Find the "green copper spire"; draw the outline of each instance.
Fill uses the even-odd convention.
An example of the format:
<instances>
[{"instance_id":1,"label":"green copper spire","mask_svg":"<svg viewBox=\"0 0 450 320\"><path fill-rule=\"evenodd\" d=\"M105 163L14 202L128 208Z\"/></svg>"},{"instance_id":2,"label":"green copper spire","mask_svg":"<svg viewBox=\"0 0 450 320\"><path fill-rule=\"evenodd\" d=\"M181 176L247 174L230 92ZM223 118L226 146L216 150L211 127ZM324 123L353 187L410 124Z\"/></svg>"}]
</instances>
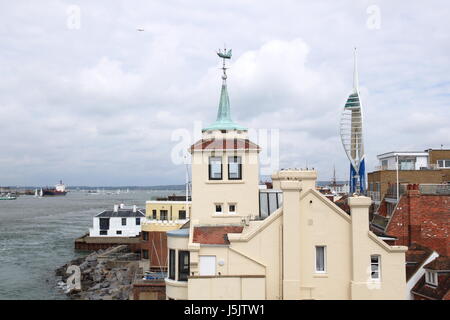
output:
<instances>
[{"instance_id":1,"label":"green copper spire","mask_svg":"<svg viewBox=\"0 0 450 320\"><path fill-rule=\"evenodd\" d=\"M229 50L224 49L224 51L219 50L217 53L218 56L223 59L223 65L222 69L223 71L222 80L223 80L222 84L221 93L218 112L216 121L211 125L203 129L202 131L215 130L247 130L246 128L239 125L233 122L231 118L230 104L227 90L227 86L226 79L227 79L225 63L225 59L231 59L232 51L231 49Z\"/></svg>"}]
</instances>

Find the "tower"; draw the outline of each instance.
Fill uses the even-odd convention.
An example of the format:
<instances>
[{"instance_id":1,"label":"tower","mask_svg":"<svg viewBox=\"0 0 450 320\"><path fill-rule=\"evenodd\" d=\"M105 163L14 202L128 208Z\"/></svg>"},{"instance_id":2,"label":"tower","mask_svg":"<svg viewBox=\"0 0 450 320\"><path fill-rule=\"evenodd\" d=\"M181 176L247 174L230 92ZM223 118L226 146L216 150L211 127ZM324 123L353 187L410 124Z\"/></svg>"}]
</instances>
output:
<instances>
[{"instance_id":1,"label":"tower","mask_svg":"<svg viewBox=\"0 0 450 320\"><path fill-rule=\"evenodd\" d=\"M218 110L216 121L210 125L202 129L202 139L191 146L190 150L192 157L192 214L191 218L192 224L227 224L240 223L242 218L254 215L258 215L259 211L258 203L259 165L258 155L260 150L259 146L249 140L248 135L248 129L235 123L231 118L230 103L228 93L225 61L231 58L231 49L217 52L219 57L223 59L222 85Z\"/></svg>"},{"instance_id":2,"label":"tower","mask_svg":"<svg viewBox=\"0 0 450 320\"><path fill-rule=\"evenodd\" d=\"M363 139L363 125L362 104L359 91L357 64L357 58L356 49L355 47L354 56L354 70L353 89L347 100L341 115L340 130L341 140L345 151L350 161L350 193L364 193L366 189L365 157Z\"/></svg>"}]
</instances>

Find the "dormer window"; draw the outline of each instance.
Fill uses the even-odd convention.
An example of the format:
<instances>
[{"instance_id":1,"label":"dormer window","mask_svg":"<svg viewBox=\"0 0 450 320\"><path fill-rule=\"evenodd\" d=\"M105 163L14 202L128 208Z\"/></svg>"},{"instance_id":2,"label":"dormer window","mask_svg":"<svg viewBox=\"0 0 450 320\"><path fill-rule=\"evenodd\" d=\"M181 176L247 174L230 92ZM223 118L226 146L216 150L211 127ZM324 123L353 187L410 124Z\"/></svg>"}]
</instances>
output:
<instances>
[{"instance_id":1,"label":"dormer window","mask_svg":"<svg viewBox=\"0 0 450 320\"><path fill-rule=\"evenodd\" d=\"M437 287L438 285L438 277L437 272L433 271L429 271L427 270L425 274L425 281L427 285L429 285Z\"/></svg>"},{"instance_id":2,"label":"dormer window","mask_svg":"<svg viewBox=\"0 0 450 320\"><path fill-rule=\"evenodd\" d=\"M241 180L242 178L242 170L241 157L234 156L230 156L229 158L228 156L228 179L231 180Z\"/></svg>"},{"instance_id":3,"label":"dormer window","mask_svg":"<svg viewBox=\"0 0 450 320\"><path fill-rule=\"evenodd\" d=\"M210 157L209 160L209 180L222 180L222 158L220 157Z\"/></svg>"}]
</instances>

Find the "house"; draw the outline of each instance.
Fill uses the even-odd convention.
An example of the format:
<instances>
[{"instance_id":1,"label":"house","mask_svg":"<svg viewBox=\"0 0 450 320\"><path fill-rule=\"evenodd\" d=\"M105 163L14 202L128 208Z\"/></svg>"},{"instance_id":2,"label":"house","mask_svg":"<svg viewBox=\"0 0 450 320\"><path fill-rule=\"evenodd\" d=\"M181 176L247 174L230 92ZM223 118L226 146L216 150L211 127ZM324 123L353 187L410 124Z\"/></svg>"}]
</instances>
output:
<instances>
[{"instance_id":1,"label":"house","mask_svg":"<svg viewBox=\"0 0 450 320\"><path fill-rule=\"evenodd\" d=\"M91 237L137 237L141 232L141 224L145 216L145 212L135 206L127 208L122 204L118 205L114 205L113 210L105 210L93 217L93 228L90 228L89 235Z\"/></svg>"},{"instance_id":2,"label":"house","mask_svg":"<svg viewBox=\"0 0 450 320\"><path fill-rule=\"evenodd\" d=\"M328 299L405 299L406 282L405 273L405 257L406 247L389 245L369 230L369 207L373 200L364 196L348 197L349 215L316 190L317 171L313 170L282 170L272 175L273 189L281 193L279 207L268 215L261 215L259 184L259 154L261 147L249 140L248 130L232 121L224 66L219 109L216 122L202 130L202 138L191 146L192 164L192 210L190 216L189 227L167 232L168 255L169 267L165 282L167 299Z\"/></svg>"},{"instance_id":3,"label":"house","mask_svg":"<svg viewBox=\"0 0 450 320\"><path fill-rule=\"evenodd\" d=\"M167 231L179 229L189 221L189 216L191 209L191 201L151 200L153 201L146 201L146 216L142 223L141 248L141 252L142 266L144 270L167 270L167 238L166 233Z\"/></svg>"},{"instance_id":4,"label":"house","mask_svg":"<svg viewBox=\"0 0 450 320\"><path fill-rule=\"evenodd\" d=\"M422 152L418 151L401 152L397 151L390 152L378 155L379 165L375 171L368 173L368 195L374 200L377 205L386 197L393 203L396 203L398 195L396 188L397 184L437 184L450 183L450 149L429 149ZM403 190L399 188L399 194Z\"/></svg>"},{"instance_id":5,"label":"house","mask_svg":"<svg viewBox=\"0 0 450 320\"><path fill-rule=\"evenodd\" d=\"M450 258L446 256L439 256L439 257L428 263L424 266L425 274L420 279L411 291L412 294L415 300L450 300Z\"/></svg>"},{"instance_id":6,"label":"house","mask_svg":"<svg viewBox=\"0 0 450 320\"><path fill-rule=\"evenodd\" d=\"M450 256L450 231L449 227L450 215L450 185L426 185L411 184L402 186L405 191L400 197L399 201L394 205L390 204L386 198L381 203L371 222L371 226L379 231L396 238L395 244L398 245L410 246L414 243L427 247L437 252L441 255L446 256Z\"/></svg>"}]
</instances>

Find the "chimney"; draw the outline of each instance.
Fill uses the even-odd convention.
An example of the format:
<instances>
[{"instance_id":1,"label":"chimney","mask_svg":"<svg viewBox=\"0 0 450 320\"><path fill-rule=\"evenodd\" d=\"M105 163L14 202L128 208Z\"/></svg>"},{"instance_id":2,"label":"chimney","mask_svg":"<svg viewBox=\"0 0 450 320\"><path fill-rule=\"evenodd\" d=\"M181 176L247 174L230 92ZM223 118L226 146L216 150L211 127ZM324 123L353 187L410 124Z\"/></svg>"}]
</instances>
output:
<instances>
[{"instance_id":1,"label":"chimney","mask_svg":"<svg viewBox=\"0 0 450 320\"><path fill-rule=\"evenodd\" d=\"M134 213L137 212L137 206L135 205L134 204L132 210Z\"/></svg>"},{"instance_id":2,"label":"chimney","mask_svg":"<svg viewBox=\"0 0 450 320\"><path fill-rule=\"evenodd\" d=\"M351 213L351 225L353 268L352 281L356 283L361 283L367 281L367 268L368 264L367 261L368 241L367 239L369 231L369 208L372 202L371 198L363 196L355 196L347 198Z\"/></svg>"},{"instance_id":3,"label":"chimney","mask_svg":"<svg viewBox=\"0 0 450 320\"><path fill-rule=\"evenodd\" d=\"M306 229L305 216L300 207L300 195L307 190L315 188L315 183L317 175L316 171L312 170L303 170L292 169L280 171L272 175L272 179L275 186L283 191L283 214L282 218L283 230L282 234L283 248L283 286L283 298L289 300L293 300L302 298L300 288L306 284L302 282L300 269L305 265L302 263L303 257L298 247L300 244L308 246L309 237Z\"/></svg>"},{"instance_id":4,"label":"chimney","mask_svg":"<svg viewBox=\"0 0 450 320\"><path fill-rule=\"evenodd\" d=\"M122 202L120 205L120 209L124 209L124 204Z\"/></svg>"},{"instance_id":5,"label":"chimney","mask_svg":"<svg viewBox=\"0 0 450 320\"><path fill-rule=\"evenodd\" d=\"M119 205L118 207L118 205L114 205L114 209L113 210L114 212L118 212Z\"/></svg>"}]
</instances>

